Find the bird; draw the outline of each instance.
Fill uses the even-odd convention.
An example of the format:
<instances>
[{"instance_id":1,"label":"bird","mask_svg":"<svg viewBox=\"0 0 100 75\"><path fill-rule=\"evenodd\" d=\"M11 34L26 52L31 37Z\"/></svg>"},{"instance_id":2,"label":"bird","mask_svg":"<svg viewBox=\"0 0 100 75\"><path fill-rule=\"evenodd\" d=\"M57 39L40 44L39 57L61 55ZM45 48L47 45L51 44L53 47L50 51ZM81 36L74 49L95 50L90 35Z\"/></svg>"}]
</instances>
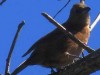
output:
<instances>
[{"instance_id":1,"label":"bird","mask_svg":"<svg viewBox=\"0 0 100 75\"><path fill-rule=\"evenodd\" d=\"M40 39L32 45L29 49L23 56L23 57L31 53L31 55L22 63L13 71L11 75L16 75L24 69L29 66L36 65L40 65L44 67L51 68L49 67L54 68L61 69L63 67L72 63L75 58L80 56L80 55L84 50L84 49L72 40L67 36L62 31L57 28L55 28L55 29ZM89 43L88 42L88 40L90 36L90 27L89 29L90 21L90 14L89 16L90 7L86 6L87 5L80 3L76 3L78 4L74 4L71 9L70 12L68 19L62 24L63 26L77 38L85 44Z\"/></svg>"}]
</instances>

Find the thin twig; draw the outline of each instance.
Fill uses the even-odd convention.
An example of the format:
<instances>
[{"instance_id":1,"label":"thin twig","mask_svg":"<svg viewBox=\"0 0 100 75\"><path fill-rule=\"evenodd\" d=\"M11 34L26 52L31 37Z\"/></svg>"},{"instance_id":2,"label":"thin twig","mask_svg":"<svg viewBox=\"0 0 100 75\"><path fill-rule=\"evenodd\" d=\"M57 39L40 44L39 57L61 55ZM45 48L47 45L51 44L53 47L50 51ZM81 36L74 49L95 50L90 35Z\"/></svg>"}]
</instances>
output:
<instances>
[{"instance_id":1,"label":"thin twig","mask_svg":"<svg viewBox=\"0 0 100 75\"><path fill-rule=\"evenodd\" d=\"M85 4L85 0L80 0L80 3Z\"/></svg>"},{"instance_id":2,"label":"thin twig","mask_svg":"<svg viewBox=\"0 0 100 75\"><path fill-rule=\"evenodd\" d=\"M92 24L90 28L90 31L92 31L96 25L100 20L100 12Z\"/></svg>"},{"instance_id":3,"label":"thin twig","mask_svg":"<svg viewBox=\"0 0 100 75\"><path fill-rule=\"evenodd\" d=\"M9 75L10 74L9 69L10 71L10 62L12 54L16 41L18 37L18 35L21 29L25 23L24 21L23 21L19 24L18 29L15 36L10 49L8 56L6 60L6 64L5 75Z\"/></svg>"},{"instance_id":4,"label":"thin twig","mask_svg":"<svg viewBox=\"0 0 100 75\"><path fill-rule=\"evenodd\" d=\"M57 12L53 18L55 18L65 7L69 4L70 0L68 0L68 2Z\"/></svg>"},{"instance_id":5,"label":"thin twig","mask_svg":"<svg viewBox=\"0 0 100 75\"><path fill-rule=\"evenodd\" d=\"M64 27L53 19L51 16L46 13L42 13L43 16L47 19L54 25L57 27L59 28L57 29L59 29L65 33L65 36L66 34L69 38L82 47L87 50L88 53L90 53L94 51L94 50L87 46L79 40L70 32Z\"/></svg>"},{"instance_id":6,"label":"thin twig","mask_svg":"<svg viewBox=\"0 0 100 75\"><path fill-rule=\"evenodd\" d=\"M5 2L7 1L5 0L3 0L0 2L0 6L1 5Z\"/></svg>"}]
</instances>

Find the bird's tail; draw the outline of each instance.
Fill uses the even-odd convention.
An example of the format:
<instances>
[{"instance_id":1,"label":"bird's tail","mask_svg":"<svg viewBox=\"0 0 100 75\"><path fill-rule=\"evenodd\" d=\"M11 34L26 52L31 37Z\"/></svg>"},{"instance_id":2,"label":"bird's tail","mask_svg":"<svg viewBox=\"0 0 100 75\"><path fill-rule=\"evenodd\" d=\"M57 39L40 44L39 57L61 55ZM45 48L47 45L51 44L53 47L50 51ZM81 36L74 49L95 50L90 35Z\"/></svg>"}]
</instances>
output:
<instances>
[{"instance_id":1,"label":"bird's tail","mask_svg":"<svg viewBox=\"0 0 100 75\"><path fill-rule=\"evenodd\" d=\"M18 66L12 73L11 75L16 75L28 66L27 60L26 60Z\"/></svg>"}]
</instances>

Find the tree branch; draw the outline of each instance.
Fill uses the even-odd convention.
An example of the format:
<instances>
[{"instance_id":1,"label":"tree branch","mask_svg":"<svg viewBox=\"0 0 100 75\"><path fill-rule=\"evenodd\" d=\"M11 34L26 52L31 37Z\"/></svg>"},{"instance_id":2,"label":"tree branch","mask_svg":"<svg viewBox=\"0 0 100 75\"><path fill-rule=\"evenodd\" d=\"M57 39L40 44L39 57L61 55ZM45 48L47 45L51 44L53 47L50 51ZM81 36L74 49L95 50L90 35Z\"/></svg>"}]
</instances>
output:
<instances>
[{"instance_id":1,"label":"tree branch","mask_svg":"<svg viewBox=\"0 0 100 75\"><path fill-rule=\"evenodd\" d=\"M85 4L85 0L80 0L80 3Z\"/></svg>"},{"instance_id":2,"label":"tree branch","mask_svg":"<svg viewBox=\"0 0 100 75\"><path fill-rule=\"evenodd\" d=\"M93 29L100 20L100 12L92 24L90 28L90 31L94 30Z\"/></svg>"},{"instance_id":3,"label":"tree branch","mask_svg":"<svg viewBox=\"0 0 100 75\"><path fill-rule=\"evenodd\" d=\"M82 47L87 50L88 53L90 53L94 51L94 50L87 46L79 40L70 32L60 24L54 20L51 16L46 13L42 13L43 16L47 19L54 25L59 29L64 32L66 36L67 36L76 43Z\"/></svg>"},{"instance_id":4,"label":"tree branch","mask_svg":"<svg viewBox=\"0 0 100 75\"><path fill-rule=\"evenodd\" d=\"M7 1L5 0L3 0L0 2L0 6L1 5L5 2Z\"/></svg>"},{"instance_id":5,"label":"tree branch","mask_svg":"<svg viewBox=\"0 0 100 75\"><path fill-rule=\"evenodd\" d=\"M72 64L68 66L63 70L59 72L55 72L55 73L49 75L88 75L96 71L100 70L100 49L97 50L83 58L84 59L79 60L75 63Z\"/></svg>"},{"instance_id":6,"label":"tree branch","mask_svg":"<svg viewBox=\"0 0 100 75\"><path fill-rule=\"evenodd\" d=\"M55 18L64 8L68 5L71 0L68 0L68 2L56 13L53 18Z\"/></svg>"},{"instance_id":7,"label":"tree branch","mask_svg":"<svg viewBox=\"0 0 100 75\"><path fill-rule=\"evenodd\" d=\"M21 29L25 23L24 21L23 21L19 24L18 29L15 36L10 49L8 56L6 60L6 66L5 71L5 75L9 75L10 73L9 72L10 66L10 62L12 54L16 41L18 37L18 35Z\"/></svg>"}]
</instances>

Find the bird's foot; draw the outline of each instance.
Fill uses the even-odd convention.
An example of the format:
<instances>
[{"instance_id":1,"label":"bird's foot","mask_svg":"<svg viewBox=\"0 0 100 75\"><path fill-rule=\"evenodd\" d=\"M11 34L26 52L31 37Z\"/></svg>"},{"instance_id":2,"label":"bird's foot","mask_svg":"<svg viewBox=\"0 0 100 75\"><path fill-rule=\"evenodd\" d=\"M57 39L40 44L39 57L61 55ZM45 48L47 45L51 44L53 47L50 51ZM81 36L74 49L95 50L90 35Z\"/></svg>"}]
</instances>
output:
<instances>
[{"instance_id":1,"label":"bird's foot","mask_svg":"<svg viewBox=\"0 0 100 75\"><path fill-rule=\"evenodd\" d=\"M51 74L54 73L55 73L55 71L52 67L51 69Z\"/></svg>"},{"instance_id":2,"label":"bird's foot","mask_svg":"<svg viewBox=\"0 0 100 75\"><path fill-rule=\"evenodd\" d=\"M82 58L84 58L85 57L83 51L82 54Z\"/></svg>"},{"instance_id":3,"label":"bird's foot","mask_svg":"<svg viewBox=\"0 0 100 75\"><path fill-rule=\"evenodd\" d=\"M51 67L50 66L51 72L51 73L47 75L51 75L55 73L56 73L54 69Z\"/></svg>"}]
</instances>

